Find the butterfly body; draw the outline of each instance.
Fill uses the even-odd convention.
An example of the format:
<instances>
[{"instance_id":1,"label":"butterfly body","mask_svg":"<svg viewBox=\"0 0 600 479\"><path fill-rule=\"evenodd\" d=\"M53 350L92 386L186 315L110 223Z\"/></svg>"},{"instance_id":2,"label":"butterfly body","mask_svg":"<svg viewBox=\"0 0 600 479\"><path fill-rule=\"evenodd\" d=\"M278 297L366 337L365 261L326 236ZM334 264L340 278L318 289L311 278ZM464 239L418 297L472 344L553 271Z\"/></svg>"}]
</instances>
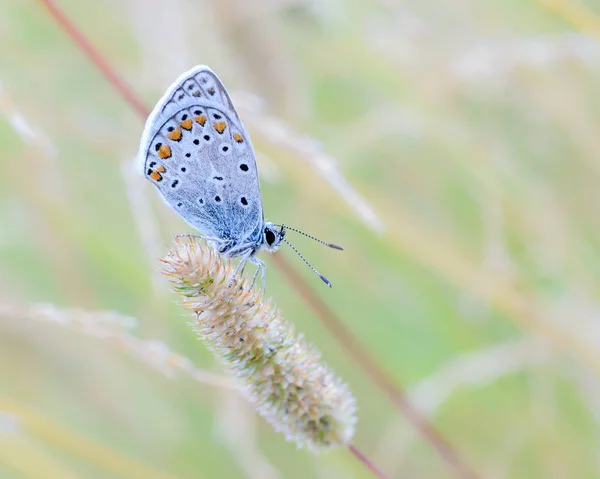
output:
<instances>
[{"instance_id":1,"label":"butterfly body","mask_svg":"<svg viewBox=\"0 0 600 479\"><path fill-rule=\"evenodd\" d=\"M258 266L254 280L261 269L264 277L265 264L255 256L259 250L275 251L284 239L286 228L264 220L256 159L250 137L243 125L222 82L210 68L200 65L181 75L167 90L147 119L137 159L138 167L147 179L155 186L166 203L182 216L191 226L198 230L214 249L224 256L241 257L239 269L249 260Z\"/></svg>"}]
</instances>

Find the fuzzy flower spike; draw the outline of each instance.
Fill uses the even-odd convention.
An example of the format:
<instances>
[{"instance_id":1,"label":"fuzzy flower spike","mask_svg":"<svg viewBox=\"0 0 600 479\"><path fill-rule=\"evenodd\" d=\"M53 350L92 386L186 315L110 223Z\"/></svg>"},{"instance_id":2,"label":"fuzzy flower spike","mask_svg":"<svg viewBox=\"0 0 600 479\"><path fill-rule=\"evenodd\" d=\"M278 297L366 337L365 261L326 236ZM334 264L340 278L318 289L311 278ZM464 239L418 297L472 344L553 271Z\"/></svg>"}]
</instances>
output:
<instances>
[{"instance_id":1,"label":"fuzzy flower spike","mask_svg":"<svg viewBox=\"0 0 600 479\"><path fill-rule=\"evenodd\" d=\"M346 384L336 377L331 369L321 361L319 352L295 333L291 324L285 321L270 300L265 300L256 288L249 289L247 281L239 276L231 283L233 269L231 263L197 240L193 239L176 239L176 244L162 261L165 265L163 272L170 280L176 293L182 297L180 303L195 316L194 330L207 346L237 379L238 387L260 414L279 432L284 433L286 439L314 451L350 444L354 432L356 407L355 401Z\"/></svg>"}]
</instances>

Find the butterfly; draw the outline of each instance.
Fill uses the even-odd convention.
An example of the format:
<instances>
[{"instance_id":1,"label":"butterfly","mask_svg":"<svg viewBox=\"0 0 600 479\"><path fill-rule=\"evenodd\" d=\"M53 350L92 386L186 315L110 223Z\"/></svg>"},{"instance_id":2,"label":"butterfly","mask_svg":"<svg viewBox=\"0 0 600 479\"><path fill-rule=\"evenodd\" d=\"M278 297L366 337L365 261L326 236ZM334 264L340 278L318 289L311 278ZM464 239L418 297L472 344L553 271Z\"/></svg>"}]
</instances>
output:
<instances>
[{"instance_id":1,"label":"butterfly","mask_svg":"<svg viewBox=\"0 0 600 479\"><path fill-rule=\"evenodd\" d=\"M275 253L283 241L289 245L315 273L331 288L331 282L316 270L285 237L288 230L299 233L334 249L343 250L341 246L325 242L294 228L265 221L254 147L223 84L214 72L206 66L199 65L184 73L168 88L147 119L142 136L137 160L138 166L144 175L157 189L164 200L189 224L202 233L202 238L221 255L241 258L233 277L243 270L248 260L257 266L252 282L253 286L260 271L264 290L266 265L255 255L262 250Z\"/></svg>"}]
</instances>

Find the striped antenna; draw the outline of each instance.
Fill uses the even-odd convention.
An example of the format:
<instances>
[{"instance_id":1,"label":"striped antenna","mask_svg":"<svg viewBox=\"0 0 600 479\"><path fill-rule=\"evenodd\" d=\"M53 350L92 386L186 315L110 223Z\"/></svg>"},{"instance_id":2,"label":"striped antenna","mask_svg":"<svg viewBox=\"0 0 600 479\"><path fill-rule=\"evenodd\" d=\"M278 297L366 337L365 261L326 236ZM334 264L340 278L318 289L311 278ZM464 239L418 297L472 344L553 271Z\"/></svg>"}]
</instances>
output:
<instances>
[{"instance_id":1,"label":"striped antenna","mask_svg":"<svg viewBox=\"0 0 600 479\"><path fill-rule=\"evenodd\" d=\"M281 239L292 248L305 263L314 273L320 277L323 282L331 288L332 286L331 282L324 276L319 273L304 257L290 242L283 238Z\"/></svg>"},{"instance_id":2,"label":"striped antenna","mask_svg":"<svg viewBox=\"0 0 600 479\"><path fill-rule=\"evenodd\" d=\"M345 249L341 246L334 244L326 242L304 232L294 228L281 224L282 225L276 224L274 225L282 228L282 232L284 230L290 230L305 236L315 241L334 249L339 250Z\"/></svg>"}]
</instances>

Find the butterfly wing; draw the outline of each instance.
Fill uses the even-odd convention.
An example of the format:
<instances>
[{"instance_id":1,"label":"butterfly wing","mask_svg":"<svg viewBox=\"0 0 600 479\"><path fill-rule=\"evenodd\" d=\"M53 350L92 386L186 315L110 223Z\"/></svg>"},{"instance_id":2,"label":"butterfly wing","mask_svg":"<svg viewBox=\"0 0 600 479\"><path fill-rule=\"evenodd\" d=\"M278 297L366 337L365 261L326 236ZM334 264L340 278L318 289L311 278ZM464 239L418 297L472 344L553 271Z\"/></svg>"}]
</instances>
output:
<instances>
[{"instance_id":1,"label":"butterfly wing","mask_svg":"<svg viewBox=\"0 0 600 479\"><path fill-rule=\"evenodd\" d=\"M137 162L145 177L154 184L165 201L191 225L205 235L222 239L234 245L257 239L263 224L262 200L254 151L249 135L242 123L224 86L214 72L205 66L197 66L179 77L168 89L149 116L143 133Z\"/></svg>"}]
</instances>

